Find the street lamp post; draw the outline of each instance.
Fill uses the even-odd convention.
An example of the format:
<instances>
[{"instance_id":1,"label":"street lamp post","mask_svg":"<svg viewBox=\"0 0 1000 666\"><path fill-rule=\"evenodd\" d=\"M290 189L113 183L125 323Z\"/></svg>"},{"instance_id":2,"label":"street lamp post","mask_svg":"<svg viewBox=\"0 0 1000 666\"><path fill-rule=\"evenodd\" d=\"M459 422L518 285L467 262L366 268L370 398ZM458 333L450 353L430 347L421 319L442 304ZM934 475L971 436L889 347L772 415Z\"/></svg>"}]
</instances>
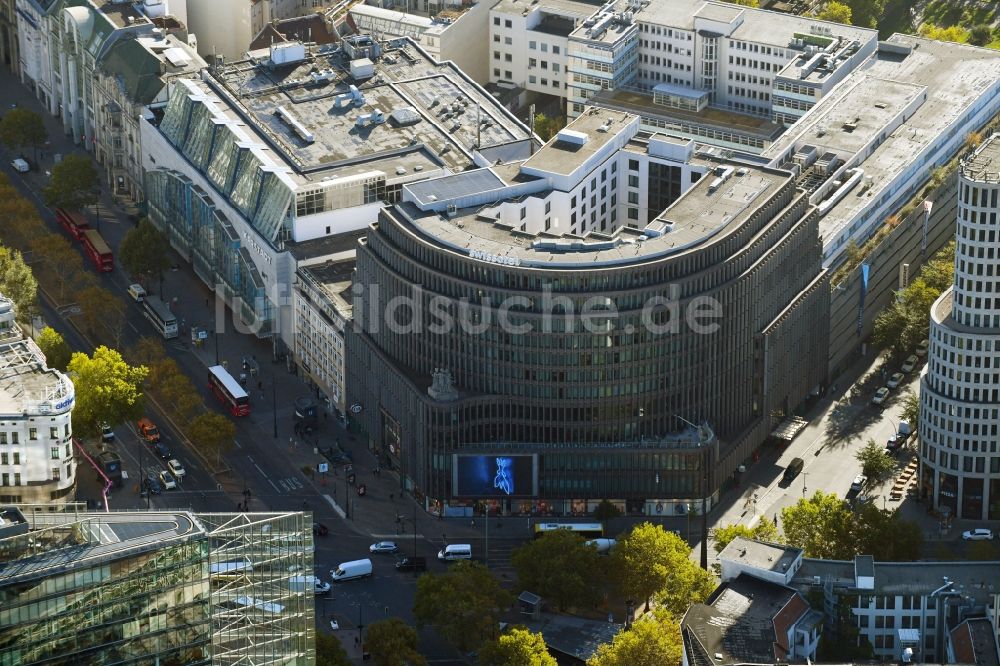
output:
<instances>
[{"instance_id":1,"label":"street lamp post","mask_svg":"<svg viewBox=\"0 0 1000 666\"><path fill-rule=\"evenodd\" d=\"M802 472L803 483L802 492L803 499L805 499L807 491L807 489L805 481L807 474L806 472Z\"/></svg>"}]
</instances>

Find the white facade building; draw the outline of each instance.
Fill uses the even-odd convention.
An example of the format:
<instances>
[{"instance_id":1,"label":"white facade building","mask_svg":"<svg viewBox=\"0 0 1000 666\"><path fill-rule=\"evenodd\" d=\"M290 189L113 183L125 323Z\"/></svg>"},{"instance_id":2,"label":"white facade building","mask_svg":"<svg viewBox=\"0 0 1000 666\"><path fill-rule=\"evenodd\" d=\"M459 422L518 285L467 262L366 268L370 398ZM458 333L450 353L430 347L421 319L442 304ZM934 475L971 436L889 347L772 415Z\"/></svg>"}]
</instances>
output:
<instances>
[{"instance_id":1,"label":"white facade building","mask_svg":"<svg viewBox=\"0 0 1000 666\"><path fill-rule=\"evenodd\" d=\"M45 357L32 339L24 336L16 322L13 302L0 294L0 503L63 503L73 500L76 483L76 465L73 454L71 416L75 396L73 384L64 374L45 365Z\"/></svg>"},{"instance_id":2,"label":"white facade building","mask_svg":"<svg viewBox=\"0 0 1000 666\"><path fill-rule=\"evenodd\" d=\"M993 135L962 163L960 171L954 286L941 295L931 308L929 359L920 379L921 418L919 423L922 488L935 507L948 510L951 516L968 519L1000 520L1000 329L1000 162L1000 136Z\"/></svg>"}]
</instances>

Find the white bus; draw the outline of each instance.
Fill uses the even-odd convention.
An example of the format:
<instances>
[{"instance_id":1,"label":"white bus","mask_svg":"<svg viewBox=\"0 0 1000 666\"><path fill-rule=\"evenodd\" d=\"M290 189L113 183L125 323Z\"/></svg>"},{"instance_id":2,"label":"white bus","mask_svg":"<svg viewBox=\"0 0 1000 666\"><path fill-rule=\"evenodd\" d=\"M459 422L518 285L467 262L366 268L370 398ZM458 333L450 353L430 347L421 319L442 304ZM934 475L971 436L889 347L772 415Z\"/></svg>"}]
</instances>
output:
<instances>
[{"instance_id":1,"label":"white bus","mask_svg":"<svg viewBox=\"0 0 1000 666\"><path fill-rule=\"evenodd\" d=\"M143 304L145 316L153 325L162 336L167 339L178 337L178 327L176 318L159 298L147 295L144 299Z\"/></svg>"}]
</instances>

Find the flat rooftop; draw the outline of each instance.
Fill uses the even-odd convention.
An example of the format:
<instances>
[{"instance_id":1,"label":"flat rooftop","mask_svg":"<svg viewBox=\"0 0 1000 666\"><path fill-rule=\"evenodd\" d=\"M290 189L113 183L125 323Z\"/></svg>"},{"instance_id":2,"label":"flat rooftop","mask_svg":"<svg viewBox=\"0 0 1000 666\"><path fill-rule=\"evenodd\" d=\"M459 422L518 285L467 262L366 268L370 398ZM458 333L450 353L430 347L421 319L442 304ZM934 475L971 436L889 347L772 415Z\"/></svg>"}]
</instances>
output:
<instances>
[{"instance_id":1,"label":"flat rooftop","mask_svg":"<svg viewBox=\"0 0 1000 666\"><path fill-rule=\"evenodd\" d=\"M567 125L566 131L585 135L586 141L582 144L564 140L562 131L552 138L539 150L524 163L523 167L563 175L570 175L587 160L600 151L617 137L635 117L628 114L601 108L590 108ZM608 128L604 132L599 128Z\"/></svg>"},{"instance_id":2,"label":"flat rooftop","mask_svg":"<svg viewBox=\"0 0 1000 666\"><path fill-rule=\"evenodd\" d=\"M783 131L782 127L765 118L735 112L714 107L707 107L700 112L686 111L655 103L652 95L620 89L600 91L588 100L588 105L592 105L626 111L640 116L661 118L668 122L672 119L679 121L757 137L769 141L775 140Z\"/></svg>"},{"instance_id":3,"label":"flat rooftop","mask_svg":"<svg viewBox=\"0 0 1000 666\"><path fill-rule=\"evenodd\" d=\"M35 529L29 533L0 540L0 586L47 577L64 571L98 565L132 553L160 549L165 542L190 539L205 534L200 524L187 512L139 512L115 513L50 513L34 516Z\"/></svg>"},{"instance_id":4,"label":"flat rooftop","mask_svg":"<svg viewBox=\"0 0 1000 666\"><path fill-rule=\"evenodd\" d=\"M0 416L21 416L26 412L37 413L47 405L48 413L56 414L65 412L72 402L60 407L60 403L73 395L73 387L71 381L56 370L45 367L44 357L33 341L9 334L4 340L0 340Z\"/></svg>"},{"instance_id":5,"label":"flat rooftop","mask_svg":"<svg viewBox=\"0 0 1000 666\"><path fill-rule=\"evenodd\" d=\"M400 40L404 48L388 48L375 65L375 76L357 83L349 75L349 62L338 47L330 45L312 49L312 53L305 61L277 67L268 66L269 56L266 50L253 53L260 58L228 63L213 78L223 92L223 111L228 118L248 124L255 133L265 136L280 158L294 170L292 178L302 184L318 181L325 176L345 176L379 169L391 175L401 166L406 173L443 168L460 171L472 163L471 151L476 142L485 147L529 139L528 129L451 63L437 63L407 40ZM413 125L397 126L387 118L392 111L412 107L420 119ZM315 138L311 144L303 141L287 122L275 114L281 106ZM377 109L383 112L388 122L356 128L357 117ZM365 99L359 106L337 99L355 83ZM314 82L312 76L317 73L329 74L329 81Z\"/></svg>"},{"instance_id":6,"label":"flat rooftop","mask_svg":"<svg viewBox=\"0 0 1000 666\"><path fill-rule=\"evenodd\" d=\"M492 12L521 15L526 10L538 10L544 12L586 18L602 7L605 3L600 0L538 0L537 4L529 0L501 0L491 8Z\"/></svg>"},{"instance_id":7,"label":"flat rooftop","mask_svg":"<svg viewBox=\"0 0 1000 666\"><path fill-rule=\"evenodd\" d=\"M733 165L733 175L717 190L709 192L713 174L702 178L644 230L623 227L609 234L591 233L584 237L566 235L559 237L548 234L528 236L496 223L496 204L473 209L460 209L453 218L434 212L424 212L412 203L402 203L387 212L410 225L416 233L432 243L465 255L474 251L518 261L519 265L557 270L588 269L642 263L709 244L726 232L742 225L758 207L793 177L791 173L763 167Z\"/></svg>"},{"instance_id":8,"label":"flat rooftop","mask_svg":"<svg viewBox=\"0 0 1000 666\"><path fill-rule=\"evenodd\" d=\"M810 26L822 26L830 29L832 37L841 36L848 41L858 40L864 42L877 38L877 31L805 17L759 9L754 9L718 2L705 2L701 0L658 0L649 3L635 14L635 21L689 31L694 31L695 16L728 23L740 16L742 23L728 36L733 39L790 49L792 39L798 34L810 35Z\"/></svg>"},{"instance_id":9,"label":"flat rooftop","mask_svg":"<svg viewBox=\"0 0 1000 666\"><path fill-rule=\"evenodd\" d=\"M329 261L300 268L299 272L308 277L328 298L330 302L343 317L349 321L352 316L353 308L350 290L353 283L353 277L357 259L352 258L336 261Z\"/></svg>"},{"instance_id":10,"label":"flat rooftop","mask_svg":"<svg viewBox=\"0 0 1000 666\"><path fill-rule=\"evenodd\" d=\"M986 139L976 150L973 154L962 162L962 173L965 178L981 182L1000 183L1000 135L994 134Z\"/></svg>"},{"instance_id":11,"label":"flat rooftop","mask_svg":"<svg viewBox=\"0 0 1000 666\"><path fill-rule=\"evenodd\" d=\"M810 144L847 151L857 150L861 134L872 131L880 118L901 105L917 91L926 90L927 99L859 165L871 185L861 197L857 188L832 207L820 222L820 236L828 243L858 218L862 209L881 197L883 191L911 165L914 158L940 139L947 128L1000 79L1000 53L986 49L925 39L917 36L895 34L887 42L912 49L907 55L881 50L869 62L870 66L860 68L826 96L781 138L766 150L764 156L779 156L792 145ZM861 117L857 138L841 130L843 120Z\"/></svg>"},{"instance_id":12,"label":"flat rooftop","mask_svg":"<svg viewBox=\"0 0 1000 666\"><path fill-rule=\"evenodd\" d=\"M802 554L802 549L766 542L737 537L726 546L718 557L756 568L784 574Z\"/></svg>"}]
</instances>

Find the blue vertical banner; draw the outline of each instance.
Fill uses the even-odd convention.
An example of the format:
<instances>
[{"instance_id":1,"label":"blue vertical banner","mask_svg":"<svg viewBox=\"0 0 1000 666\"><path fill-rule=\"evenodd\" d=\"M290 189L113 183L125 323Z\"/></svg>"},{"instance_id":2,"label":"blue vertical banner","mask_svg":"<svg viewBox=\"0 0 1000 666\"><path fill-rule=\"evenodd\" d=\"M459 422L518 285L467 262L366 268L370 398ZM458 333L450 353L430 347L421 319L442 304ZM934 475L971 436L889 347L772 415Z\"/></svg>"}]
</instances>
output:
<instances>
[{"instance_id":1,"label":"blue vertical banner","mask_svg":"<svg viewBox=\"0 0 1000 666\"><path fill-rule=\"evenodd\" d=\"M870 270L870 264L861 264L861 275L862 277L859 304L859 308L857 324L857 334L860 338L862 331L862 326L864 309L868 285Z\"/></svg>"}]
</instances>

